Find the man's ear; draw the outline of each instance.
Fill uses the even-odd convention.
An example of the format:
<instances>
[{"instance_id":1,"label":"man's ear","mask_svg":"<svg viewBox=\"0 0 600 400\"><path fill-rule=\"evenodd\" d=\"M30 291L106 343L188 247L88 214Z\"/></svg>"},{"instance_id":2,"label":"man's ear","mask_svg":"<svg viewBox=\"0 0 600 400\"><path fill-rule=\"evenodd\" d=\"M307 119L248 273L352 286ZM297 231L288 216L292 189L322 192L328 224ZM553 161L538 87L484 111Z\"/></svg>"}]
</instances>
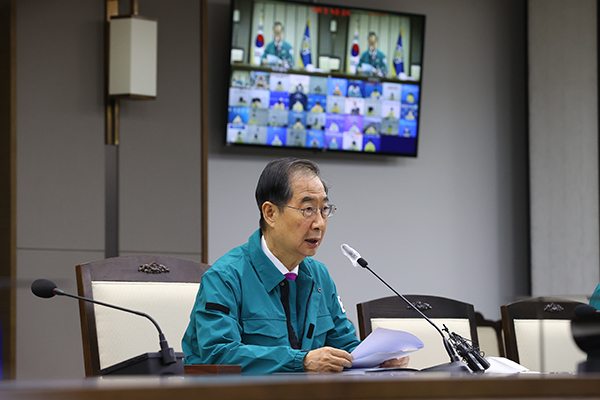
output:
<instances>
[{"instance_id":1,"label":"man's ear","mask_svg":"<svg viewBox=\"0 0 600 400\"><path fill-rule=\"evenodd\" d=\"M263 217L267 225L273 228L274 225L276 220L279 213L279 208L274 204L268 201L267 201L262 204L262 209Z\"/></svg>"}]
</instances>

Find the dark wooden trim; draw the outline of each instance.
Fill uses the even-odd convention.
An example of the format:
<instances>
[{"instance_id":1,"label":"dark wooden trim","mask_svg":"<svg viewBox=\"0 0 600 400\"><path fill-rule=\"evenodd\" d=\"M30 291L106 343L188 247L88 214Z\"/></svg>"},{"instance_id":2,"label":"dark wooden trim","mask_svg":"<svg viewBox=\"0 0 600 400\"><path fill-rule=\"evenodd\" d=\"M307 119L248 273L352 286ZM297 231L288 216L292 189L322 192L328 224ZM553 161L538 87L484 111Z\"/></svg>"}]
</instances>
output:
<instances>
[{"instance_id":1,"label":"dark wooden trim","mask_svg":"<svg viewBox=\"0 0 600 400\"><path fill-rule=\"evenodd\" d=\"M201 49L200 71L201 75L201 108L200 112L201 120L201 130L200 134L201 148L201 252L202 250L201 261L208 264L208 145L209 116L208 107L208 61L207 0L201 0L201 13L200 18L201 28L201 35L200 39Z\"/></svg>"},{"instance_id":2,"label":"dark wooden trim","mask_svg":"<svg viewBox=\"0 0 600 400\"><path fill-rule=\"evenodd\" d=\"M107 96L111 99L115 99L142 100L155 100L158 98L155 96L142 95L134 94L119 94L117 95L109 95Z\"/></svg>"},{"instance_id":3,"label":"dark wooden trim","mask_svg":"<svg viewBox=\"0 0 600 400\"><path fill-rule=\"evenodd\" d=\"M2 336L1 350L2 362L2 374L5 379L15 379L16 341L16 290L15 286L16 276L16 0L0 0L0 320Z\"/></svg>"},{"instance_id":4,"label":"dark wooden trim","mask_svg":"<svg viewBox=\"0 0 600 400\"><path fill-rule=\"evenodd\" d=\"M600 391L600 378L595 374L581 376L564 374L495 376L484 374L457 376L430 373L413 375L384 375L378 374L356 375L326 374L285 374L266 376L189 376L173 379L158 379L146 377L132 377L121 379L91 378L78 380L33 382L14 382L10 385L0 383L0 389L5 399L84 400L159 400L171 398L181 400L201 400L205 399L234 400L238 399L249 400L307 400L436 399L586 399L597 398Z\"/></svg>"},{"instance_id":5,"label":"dark wooden trim","mask_svg":"<svg viewBox=\"0 0 600 400\"><path fill-rule=\"evenodd\" d=\"M241 374L241 365L184 365L185 375L209 375L232 374Z\"/></svg>"},{"instance_id":6,"label":"dark wooden trim","mask_svg":"<svg viewBox=\"0 0 600 400\"><path fill-rule=\"evenodd\" d=\"M499 354L502 357L506 357L505 354L504 343L502 333L502 320L498 321L488 320L479 312L475 312L475 315L477 327L490 327L494 329L496 333L497 343Z\"/></svg>"}]
</instances>

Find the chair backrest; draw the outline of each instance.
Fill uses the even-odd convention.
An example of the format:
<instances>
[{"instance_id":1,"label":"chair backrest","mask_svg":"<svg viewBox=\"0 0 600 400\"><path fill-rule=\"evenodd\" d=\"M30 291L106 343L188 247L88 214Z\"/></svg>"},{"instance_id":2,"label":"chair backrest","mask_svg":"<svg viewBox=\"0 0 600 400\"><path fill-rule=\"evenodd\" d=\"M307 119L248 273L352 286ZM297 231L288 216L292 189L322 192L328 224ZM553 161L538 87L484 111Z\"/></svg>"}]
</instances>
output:
<instances>
[{"instance_id":1,"label":"chair backrest","mask_svg":"<svg viewBox=\"0 0 600 400\"><path fill-rule=\"evenodd\" d=\"M504 343L502 331L502 320L488 320L479 312L475 312L479 345L480 349L484 352L485 356L500 357L505 357Z\"/></svg>"},{"instance_id":2,"label":"chair backrest","mask_svg":"<svg viewBox=\"0 0 600 400\"><path fill-rule=\"evenodd\" d=\"M181 352L181 339L187 327L202 275L210 266L179 258L155 256L125 256L87 263L76 266L78 290L79 295L122 307L146 313L157 321L170 345L177 352ZM86 376L96 376L100 370L135 356L148 352L155 352L159 350L158 334L151 321L143 317L86 302L80 301L80 315Z\"/></svg>"},{"instance_id":3,"label":"chair backrest","mask_svg":"<svg viewBox=\"0 0 600 400\"><path fill-rule=\"evenodd\" d=\"M583 303L560 298L538 297L518 301L501 307L503 330L505 339L506 357L524 366L533 371L548 372L576 372L578 363L585 360L586 354L578 348L573 339L570 329L570 322L574 317L574 310L576 306Z\"/></svg>"},{"instance_id":4,"label":"chair backrest","mask_svg":"<svg viewBox=\"0 0 600 400\"><path fill-rule=\"evenodd\" d=\"M398 297L392 296L357 304L360 336L362 340L375 329L381 327L409 332L416 335L426 346L410 356L409 367L419 369L449 362L448 354L444 348L442 339L436 329ZM406 295L404 296L443 330L443 323L449 328L450 332L454 332L477 343L478 342L474 309L472 305L455 300L436 296L416 295Z\"/></svg>"}]
</instances>

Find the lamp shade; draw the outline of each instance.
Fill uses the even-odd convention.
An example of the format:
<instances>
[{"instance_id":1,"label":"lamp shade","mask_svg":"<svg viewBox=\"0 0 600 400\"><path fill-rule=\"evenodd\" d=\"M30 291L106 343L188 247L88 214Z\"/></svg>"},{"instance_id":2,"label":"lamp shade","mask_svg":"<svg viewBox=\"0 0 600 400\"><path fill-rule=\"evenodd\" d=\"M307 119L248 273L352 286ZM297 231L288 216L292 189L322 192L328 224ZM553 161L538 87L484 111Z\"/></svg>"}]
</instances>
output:
<instances>
[{"instance_id":1,"label":"lamp shade","mask_svg":"<svg viewBox=\"0 0 600 400\"><path fill-rule=\"evenodd\" d=\"M157 21L137 16L129 16L127 17L114 17L110 19L109 52L109 66L108 83L109 96L120 97L149 98L155 98L157 91Z\"/></svg>"}]
</instances>

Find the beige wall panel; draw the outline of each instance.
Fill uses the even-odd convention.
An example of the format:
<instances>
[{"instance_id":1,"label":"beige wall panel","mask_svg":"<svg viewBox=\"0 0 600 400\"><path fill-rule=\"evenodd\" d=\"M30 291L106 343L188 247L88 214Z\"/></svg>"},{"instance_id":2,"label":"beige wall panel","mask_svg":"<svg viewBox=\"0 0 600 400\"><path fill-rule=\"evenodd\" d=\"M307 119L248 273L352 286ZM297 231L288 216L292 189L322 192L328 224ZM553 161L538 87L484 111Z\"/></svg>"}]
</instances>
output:
<instances>
[{"instance_id":1,"label":"beige wall panel","mask_svg":"<svg viewBox=\"0 0 600 400\"><path fill-rule=\"evenodd\" d=\"M77 300L65 297L55 297L48 299L38 298L31 293L30 286L33 281L40 278L52 280L60 288L68 293L77 294L75 265L104 258L103 252L66 251L46 250L20 250L17 252L18 266L17 278L19 285L17 291L17 341L16 368L18 380L43 379L62 379L77 378L85 376L78 302Z\"/></svg>"},{"instance_id":2,"label":"beige wall panel","mask_svg":"<svg viewBox=\"0 0 600 400\"><path fill-rule=\"evenodd\" d=\"M101 3L75 0L39 1L26 0L17 2L17 246L21 248L56 248L60 249L99 250L104 248L104 123L102 86L103 72L103 29L97 15L102 12Z\"/></svg>"},{"instance_id":3,"label":"beige wall panel","mask_svg":"<svg viewBox=\"0 0 600 400\"><path fill-rule=\"evenodd\" d=\"M158 92L156 101L121 101L120 190L119 208L120 228L120 250L124 252L148 252L162 254L173 252L186 253L197 253L201 251L200 122L200 2L191 0L170 2L156 0L140 2L140 15L158 18Z\"/></svg>"},{"instance_id":4,"label":"beige wall panel","mask_svg":"<svg viewBox=\"0 0 600 400\"><path fill-rule=\"evenodd\" d=\"M597 2L592 0L571 1L561 0L529 0L529 70L531 226L532 292L535 296L556 295L591 294L600 279L599 244L598 167L597 9Z\"/></svg>"}]
</instances>

